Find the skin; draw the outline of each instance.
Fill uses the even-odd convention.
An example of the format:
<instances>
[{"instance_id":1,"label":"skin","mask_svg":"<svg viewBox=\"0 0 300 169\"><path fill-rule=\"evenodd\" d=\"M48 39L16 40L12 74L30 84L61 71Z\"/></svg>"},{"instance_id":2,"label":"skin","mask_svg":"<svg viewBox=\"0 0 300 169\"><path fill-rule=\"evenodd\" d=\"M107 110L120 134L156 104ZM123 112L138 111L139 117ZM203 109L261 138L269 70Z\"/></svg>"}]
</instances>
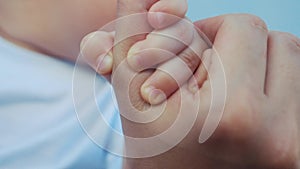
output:
<instances>
[{"instance_id":1,"label":"skin","mask_svg":"<svg viewBox=\"0 0 300 169\"><path fill-rule=\"evenodd\" d=\"M144 100L152 104L158 104L163 102L165 98L170 96L184 83L191 77L193 72L197 69L201 61L203 51L208 48L208 44L200 36L194 28L193 24L186 19L182 19L187 11L187 2L184 0L170 1L172 0L155 1L151 1L147 2L150 4L148 14L148 22L154 29L142 40L133 45L128 53L127 61L132 69L136 71L142 71L149 68L158 68L147 80L141 88L141 94ZM115 34L114 32L95 31L84 38L81 44L81 52L89 65L95 69L100 74L106 76L109 81L113 66L113 58L111 50L114 44ZM181 69L174 69L174 65L181 61L188 66L186 67L181 67ZM193 84L191 79L190 86L191 90L198 88L197 84ZM199 69L196 74L204 74L203 69ZM162 17L162 21L159 22L155 15L158 15ZM140 10L137 9L137 12L143 12L147 11L146 9ZM100 43L106 44L101 46L95 46ZM204 81L203 76L201 76L201 80ZM168 60L172 60L165 63L163 63ZM180 74L182 76L175 76ZM163 14L160 12L166 12Z\"/></svg>"},{"instance_id":2,"label":"skin","mask_svg":"<svg viewBox=\"0 0 300 169\"><path fill-rule=\"evenodd\" d=\"M6 1L0 1L0 35L16 44L29 49L32 50L62 59L73 61L77 58L80 48L79 48L82 38L90 32L97 30L105 24L115 19L117 2L116 0L83 0L79 1L70 0L64 1L32 0L21 1L15 0L8 0Z\"/></svg>"},{"instance_id":3,"label":"skin","mask_svg":"<svg viewBox=\"0 0 300 169\"><path fill-rule=\"evenodd\" d=\"M187 85L183 85L168 100L162 116L154 122L145 124L138 124L122 117L122 123L125 135L140 137L147 137L156 135L167 129L174 121L178 114L182 113L189 117L190 110L200 105L196 122L186 137L172 149L155 157L137 159L131 158L126 159L124 168L128 169L137 168L149 169L156 168L174 168L182 169L187 168L220 169L235 168L280 169L284 168L295 169L299 168L300 154L299 138L300 134L300 107L298 103L300 96L300 78L299 74L300 64L300 39L287 33L268 31L265 23L259 17L243 14L219 16L196 22L196 26L207 35L221 58L226 76L227 86L227 94L224 113L217 129L211 138L203 144L199 144L198 138L210 105L211 92L210 83L218 80L222 71L216 60L216 54L209 49L204 51L210 58L208 70L211 74L208 80L203 80L203 73L201 64L195 74L197 84L203 86L192 93ZM130 49L138 42L143 40L146 36L136 36L126 40L115 46L113 53L114 67L113 72L113 84L117 97L121 113L126 113L132 105L141 111L149 106L136 90L151 76L152 72L141 72L137 74L133 81L127 84L127 80L130 76L132 69L130 64L120 65L123 60L127 59ZM119 16L130 14L148 9L152 4L144 0L140 9L132 9L130 4L138 0L120 0L119 9ZM120 38L126 29L131 28L130 24L121 21L116 30L116 36ZM126 142L126 151L144 151ZM122 101L126 96L130 98L132 104ZM179 112L180 104L187 105ZM124 86L129 86L129 92L124 88ZM156 113L150 110L146 113ZM122 71L116 71L116 67Z\"/></svg>"},{"instance_id":4,"label":"skin","mask_svg":"<svg viewBox=\"0 0 300 169\"><path fill-rule=\"evenodd\" d=\"M125 168L205 168L289 168L299 168L299 104L300 78L298 74L300 65L299 56L299 39L287 33L274 32L268 33L262 21L256 17L247 15L226 15L202 21L195 23L213 42L223 60L228 82L228 97L223 118L216 132L210 140L204 144L198 144L198 136L209 106L210 90L209 81L205 81L202 88L197 90L202 102L193 99L194 94L189 91L186 85L179 89L184 92L181 96L177 91L168 100L168 104L162 117L155 122L150 124L138 125L122 118L125 135L146 136L155 135L166 129L170 124L170 119L174 119L178 113L178 104L181 97L188 107L193 107L197 101L200 105L199 115L195 125L186 138L173 149L163 154L151 158L137 159L126 159ZM1 35L13 42L28 49L47 54L66 60L73 60L77 57L81 38L89 32L96 30L106 23L115 18L115 8L110 9L105 6L116 6L116 1L63 1L0 1L0 21ZM157 1L120 0L119 9L119 16L142 11L146 11ZM141 87L143 82L150 76L151 72L139 74L130 86L131 90L129 97L134 99L133 105L141 109L148 105L135 89ZM135 37L123 42L115 48L113 58L115 67L127 57L127 53L134 44L143 38ZM121 98L128 95L122 89L123 82L131 68L128 64L122 74L124 79L119 79L119 83L114 84L116 94ZM157 22L153 16L151 25L156 28L167 27L159 23L173 24L173 22ZM129 105L123 104L119 99L120 109L123 113ZM125 23L120 23L124 25L117 30L118 35L122 29L131 28ZM212 59L211 66L212 72L219 72ZM184 12L176 13L169 9L165 11L182 17ZM196 76L197 82L201 83L202 76ZM212 79L218 79L217 73L212 75ZM232 39L232 44L228 46L228 39ZM161 1L160 5L166 3L167 1ZM126 147L132 150L136 147ZM131 3L140 4L135 6Z\"/></svg>"}]
</instances>

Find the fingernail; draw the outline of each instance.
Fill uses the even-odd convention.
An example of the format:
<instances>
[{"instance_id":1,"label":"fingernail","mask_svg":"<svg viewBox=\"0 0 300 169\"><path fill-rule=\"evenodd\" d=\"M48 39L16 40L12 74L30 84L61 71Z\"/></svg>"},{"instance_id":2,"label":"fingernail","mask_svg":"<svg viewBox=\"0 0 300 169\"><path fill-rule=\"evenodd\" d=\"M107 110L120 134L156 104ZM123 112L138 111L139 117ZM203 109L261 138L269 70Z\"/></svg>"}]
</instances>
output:
<instances>
[{"instance_id":1,"label":"fingernail","mask_svg":"<svg viewBox=\"0 0 300 169\"><path fill-rule=\"evenodd\" d=\"M147 63L143 60L144 59L138 56L132 56L128 61L129 64L132 69L137 72L143 71L146 67L146 65Z\"/></svg>"},{"instance_id":2,"label":"fingernail","mask_svg":"<svg viewBox=\"0 0 300 169\"><path fill-rule=\"evenodd\" d=\"M87 42L89 37L85 37L81 40L80 45L80 50L81 52L84 48L86 44L86 42Z\"/></svg>"},{"instance_id":3,"label":"fingernail","mask_svg":"<svg viewBox=\"0 0 300 169\"><path fill-rule=\"evenodd\" d=\"M144 92L147 97L149 102L154 105L162 103L166 98L165 94L159 89L157 89L152 86L149 86L145 88L144 91Z\"/></svg>"},{"instance_id":4,"label":"fingernail","mask_svg":"<svg viewBox=\"0 0 300 169\"><path fill-rule=\"evenodd\" d=\"M129 50L127 56L128 57L132 57L132 56L137 54L141 49L141 42L138 42L132 46Z\"/></svg>"},{"instance_id":5,"label":"fingernail","mask_svg":"<svg viewBox=\"0 0 300 169\"><path fill-rule=\"evenodd\" d=\"M106 55L102 57L98 63L98 68L97 68L100 74L101 73L106 73L106 70L107 72L110 66L110 64L112 60L110 56Z\"/></svg>"},{"instance_id":6,"label":"fingernail","mask_svg":"<svg viewBox=\"0 0 300 169\"><path fill-rule=\"evenodd\" d=\"M130 66L133 68L139 67L139 61L138 56L134 55L128 55L127 58L127 60Z\"/></svg>"},{"instance_id":7,"label":"fingernail","mask_svg":"<svg viewBox=\"0 0 300 169\"><path fill-rule=\"evenodd\" d=\"M157 22L158 25L156 25L160 27L159 28L163 27L164 21L164 15L166 14L160 13L159 12L155 14L155 15Z\"/></svg>"},{"instance_id":8,"label":"fingernail","mask_svg":"<svg viewBox=\"0 0 300 169\"><path fill-rule=\"evenodd\" d=\"M197 92L199 88L198 85L195 80L191 80L189 84L189 88L190 92L195 93Z\"/></svg>"},{"instance_id":9,"label":"fingernail","mask_svg":"<svg viewBox=\"0 0 300 169\"><path fill-rule=\"evenodd\" d=\"M96 35L96 32L93 32L89 34L84 37L81 41L80 46L80 50L84 50L83 49L86 45L87 42Z\"/></svg>"},{"instance_id":10,"label":"fingernail","mask_svg":"<svg viewBox=\"0 0 300 169\"><path fill-rule=\"evenodd\" d=\"M164 19L164 14L160 13L158 13L156 14L156 18L157 20L159 25L161 25L163 23Z\"/></svg>"}]
</instances>

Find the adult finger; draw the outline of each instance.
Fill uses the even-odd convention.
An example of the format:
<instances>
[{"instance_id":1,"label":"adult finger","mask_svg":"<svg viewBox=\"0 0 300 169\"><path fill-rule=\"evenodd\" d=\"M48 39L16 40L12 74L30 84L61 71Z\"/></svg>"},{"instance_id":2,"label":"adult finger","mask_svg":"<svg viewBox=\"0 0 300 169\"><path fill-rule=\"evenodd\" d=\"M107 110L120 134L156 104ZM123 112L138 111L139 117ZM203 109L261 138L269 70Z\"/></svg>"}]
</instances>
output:
<instances>
[{"instance_id":1,"label":"adult finger","mask_svg":"<svg viewBox=\"0 0 300 169\"><path fill-rule=\"evenodd\" d=\"M220 60L224 66L228 85L234 88L238 86L242 86L247 87L247 90L255 90L263 93L264 91L266 68L267 42L268 33L266 24L258 17L246 14L238 14L234 15L225 15L204 20L195 23L196 26L213 42L215 50L220 54Z\"/></svg>"},{"instance_id":2,"label":"adult finger","mask_svg":"<svg viewBox=\"0 0 300 169\"><path fill-rule=\"evenodd\" d=\"M113 52L114 58L114 68L116 68L120 63L126 59L128 52L132 45L141 40L145 39L145 35L153 30L153 29L149 23L147 17L148 17L147 12L150 7L159 0L147 0L143 1L135 0L118 0L118 18L115 25L116 29L115 43Z\"/></svg>"},{"instance_id":3,"label":"adult finger","mask_svg":"<svg viewBox=\"0 0 300 169\"><path fill-rule=\"evenodd\" d=\"M268 53L268 66L266 82L266 94L270 97L274 97L281 100L290 100L294 93L299 93L300 77L299 70L300 72L300 39L297 37L291 34L280 32L270 32L269 36ZM281 93L284 92L284 94Z\"/></svg>"},{"instance_id":4,"label":"adult finger","mask_svg":"<svg viewBox=\"0 0 300 169\"><path fill-rule=\"evenodd\" d=\"M185 0L152 0L138 1L140 0L118 0L118 17L123 19L117 20L116 27L116 45L114 51L117 55L114 55L115 59L114 63L117 65L125 58L124 54L126 54L131 46L137 42L144 39L146 33L150 33L154 28L149 24L149 19L152 20L148 12L152 13L156 11L159 12L166 12L182 18L184 16L187 6ZM141 14L129 17L124 17L134 14L136 14L139 13ZM177 10L181 4L181 9ZM128 39L129 35L137 35L129 37ZM176 21L171 23L178 22ZM185 9L182 11L180 10Z\"/></svg>"},{"instance_id":5,"label":"adult finger","mask_svg":"<svg viewBox=\"0 0 300 169\"><path fill-rule=\"evenodd\" d=\"M268 33L266 24L258 17L246 14L237 14L233 15L225 15L208 19L194 23L213 43L213 51L211 57L211 63L208 68L209 81L206 81L200 90L198 90L204 103L203 107L209 107L212 111L208 114L203 126L199 139L200 144L204 142L211 136L218 126L222 126L219 131L222 130L229 131L232 135L227 135L227 138L232 137L236 138L236 132L230 132L235 130L237 125L242 132L247 133L248 128L253 122L254 112L259 112L259 109L265 97L264 92L267 56L267 49ZM206 99L215 99L210 102Z\"/></svg>"}]
</instances>

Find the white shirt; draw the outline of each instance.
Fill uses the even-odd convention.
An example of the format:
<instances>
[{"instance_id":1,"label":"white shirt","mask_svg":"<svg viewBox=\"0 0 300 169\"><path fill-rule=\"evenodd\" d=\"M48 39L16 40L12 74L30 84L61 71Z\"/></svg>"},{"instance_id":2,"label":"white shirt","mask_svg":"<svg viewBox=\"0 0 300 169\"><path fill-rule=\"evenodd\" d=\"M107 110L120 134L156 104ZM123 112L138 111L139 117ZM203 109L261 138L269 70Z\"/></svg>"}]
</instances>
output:
<instances>
[{"instance_id":1,"label":"white shirt","mask_svg":"<svg viewBox=\"0 0 300 169\"><path fill-rule=\"evenodd\" d=\"M112 154L103 149L89 138L89 133L80 125L80 121L77 117L74 105L72 86L74 64L66 62L21 48L5 40L0 37L0 168L8 169L13 168L52 168L70 168L99 169L121 169L122 158ZM112 102L112 94L110 85L103 79L97 76L96 82L98 89L95 93L96 98L100 100L98 104L101 108L106 121L114 129L121 131L121 126L118 111ZM90 125L89 129L93 130L105 145L109 147L122 147L122 142L114 140L110 130L102 127L96 123L91 114L100 112L96 108L90 106L91 98L82 96L77 103L77 108L85 110L86 115L85 119ZM80 67L81 76L89 76L90 72Z\"/></svg>"}]
</instances>

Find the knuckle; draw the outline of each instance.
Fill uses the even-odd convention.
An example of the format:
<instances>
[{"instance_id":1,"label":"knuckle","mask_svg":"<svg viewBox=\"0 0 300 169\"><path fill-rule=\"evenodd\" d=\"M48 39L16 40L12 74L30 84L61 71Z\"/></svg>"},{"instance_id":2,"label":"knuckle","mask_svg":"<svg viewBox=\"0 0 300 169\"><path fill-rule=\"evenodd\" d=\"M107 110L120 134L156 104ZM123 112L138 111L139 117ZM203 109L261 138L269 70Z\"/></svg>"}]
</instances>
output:
<instances>
[{"instance_id":1,"label":"knuckle","mask_svg":"<svg viewBox=\"0 0 300 169\"><path fill-rule=\"evenodd\" d=\"M186 12L187 14L188 9L188 5L187 1L180 1L182 2L182 6L180 8L181 12L180 12L182 16L185 16Z\"/></svg>"},{"instance_id":2,"label":"knuckle","mask_svg":"<svg viewBox=\"0 0 300 169\"><path fill-rule=\"evenodd\" d=\"M255 27L261 29L265 31L269 31L268 30L266 23L259 17L254 15L247 14L243 14L243 17L248 21Z\"/></svg>"},{"instance_id":3,"label":"knuckle","mask_svg":"<svg viewBox=\"0 0 300 169\"><path fill-rule=\"evenodd\" d=\"M225 21L232 23L233 22L239 24L240 24L242 20L242 22L245 22L249 24L255 28L261 30L265 32L268 32L267 24L259 17L255 15L249 14L230 14L232 15L228 15L225 17Z\"/></svg>"},{"instance_id":4,"label":"knuckle","mask_svg":"<svg viewBox=\"0 0 300 169\"><path fill-rule=\"evenodd\" d=\"M300 49L300 39L294 35L289 33L276 31L272 31L269 36L270 40L276 43L288 48L289 49L295 49L299 51Z\"/></svg>"},{"instance_id":5,"label":"knuckle","mask_svg":"<svg viewBox=\"0 0 300 169\"><path fill-rule=\"evenodd\" d=\"M181 60L182 59L189 68L193 71L198 67L200 63L200 59L193 51L188 48L189 49L184 50L179 56Z\"/></svg>"},{"instance_id":6,"label":"knuckle","mask_svg":"<svg viewBox=\"0 0 300 169\"><path fill-rule=\"evenodd\" d=\"M192 24L187 21L188 20L183 19L177 24L175 33L175 37L179 39L176 40L178 40L185 44L186 45L190 44L192 41L194 34L193 28Z\"/></svg>"}]
</instances>

